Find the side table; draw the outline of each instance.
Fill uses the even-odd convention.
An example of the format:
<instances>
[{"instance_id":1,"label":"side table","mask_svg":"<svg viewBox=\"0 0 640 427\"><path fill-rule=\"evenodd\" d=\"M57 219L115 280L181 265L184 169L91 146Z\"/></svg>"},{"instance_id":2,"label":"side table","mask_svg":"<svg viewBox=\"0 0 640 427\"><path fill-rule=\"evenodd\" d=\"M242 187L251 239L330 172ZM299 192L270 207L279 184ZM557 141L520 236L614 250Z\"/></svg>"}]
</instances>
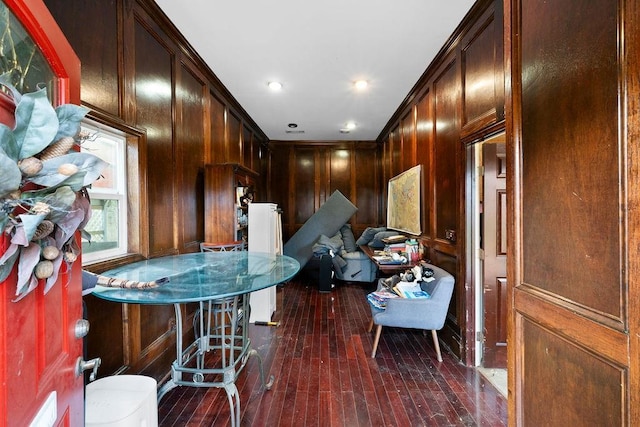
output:
<instances>
[{"instance_id":1,"label":"side table","mask_svg":"<svg viewBox=\"0 0 640 427\"><path fill-rule=\"evenodd\" d=\"M409 262L402 264L382 264L377 261L374 257L374 250L367 245L359 245L360 249L375 263L378 268L378 271L384 275L388 276L400 273L412 268L419 263L419 260L415 262Z\"/></svg>"}]
</instances>

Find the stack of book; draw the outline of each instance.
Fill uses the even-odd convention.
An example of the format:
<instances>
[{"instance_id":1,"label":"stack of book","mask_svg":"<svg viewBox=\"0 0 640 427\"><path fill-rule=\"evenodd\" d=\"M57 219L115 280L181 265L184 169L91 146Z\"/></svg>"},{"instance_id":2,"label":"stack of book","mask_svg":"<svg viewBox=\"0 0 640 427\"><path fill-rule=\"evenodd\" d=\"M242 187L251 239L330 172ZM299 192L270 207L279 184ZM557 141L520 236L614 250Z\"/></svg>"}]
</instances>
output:
<instances>
[{"instance_id":1,"label":"stack of book","mask_svg":"<svg viewBox=\"0 0 640 427\"><path fill-rule=\"evenodd\" d=\"M376 308L383 310L386 308L387 301L392 298L397 298L400 296L394 292L384 289L377 291L373 292L367 295L367 298L370 304Z\"/></svg>"},{"instance_id":2,"label":"stack of book","mask_svg":"<svg viewBox=\"0 0 640 427\"><path fill-rule=\"evenodd\" d=\"M428 292L423 290L418 282L405 282L401 281L390 287L385 287L377 291L368 294L367 297L369 303L376 308L383 310L386 308L387 302L390 298L422 299L429 298L432 296Z\"/></svg>"},{"instance_id":3,"label":"stack of book","mask_svg":"<svg viewBox=\"0 0 640 427\"><path fill-rule=\"evenodd\" d=\"M388 244L384 247L387 249L391 252L404 252L406 248L406 245L403 241L402 243L398 243Z\"/></svg>"}]
</instances>

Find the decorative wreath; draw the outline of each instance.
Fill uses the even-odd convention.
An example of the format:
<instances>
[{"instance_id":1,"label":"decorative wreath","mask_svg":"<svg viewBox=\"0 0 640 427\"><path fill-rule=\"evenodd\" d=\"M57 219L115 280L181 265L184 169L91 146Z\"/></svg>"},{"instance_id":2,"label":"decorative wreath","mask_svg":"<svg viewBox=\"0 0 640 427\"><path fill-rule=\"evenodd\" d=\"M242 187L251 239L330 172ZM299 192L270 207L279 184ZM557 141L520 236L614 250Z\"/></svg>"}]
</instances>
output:
<instances>
[{"instance_id":1,"label":"decorative wreath","mask_svg":"<svg viewBox=\"0 0 640 427\"><path fill-rule=\"evenodd\" d=\"M80 133L80 123L89 110L84 107L68 104L53 108L47 96L46 87L32 93L20 94L13 86L0 82L7 89L2 92L11 97L15 105L15 125L13 129L0 123L0 230L8 236L10 243L6 251L0 255L0 282L8 277L17 262L18 276L15 301L20 300L36 288L41 280L45 281L44 293L48 292L56 282L62 263L72 264L80 252L80 246L76 239L77 230L89 241L91 236L83 229L90 217L91 211L87 189L100 175L107 163L94 155L78 151L76 147L91 136Z\"/></svg>"}]
</instances>

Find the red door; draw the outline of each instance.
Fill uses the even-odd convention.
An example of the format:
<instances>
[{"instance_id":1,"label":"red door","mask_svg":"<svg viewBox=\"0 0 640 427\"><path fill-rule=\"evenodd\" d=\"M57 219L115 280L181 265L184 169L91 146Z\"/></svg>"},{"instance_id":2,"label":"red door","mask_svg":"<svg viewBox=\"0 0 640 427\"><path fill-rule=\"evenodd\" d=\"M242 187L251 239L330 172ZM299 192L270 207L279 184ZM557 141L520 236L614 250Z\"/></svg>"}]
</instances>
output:
<instances>
[{"instance_id":1,"label":"red door","mask_svg":"<svg viewBox=\"0 0 640 427\"><path fill-rule=\"evenodd\" d=\"M43 284L20 301L14 303L17 278L17 266L5 281L0 284L0 381L0 425L15 426L27 426L39 415L43 425L83 426L84 416L83 377L75 375L75 367L82 354L82 339L76 338L75 331L76 322L82 318L81 265L78 259L69 270L63 265L57 282L47 294L43 294ZM79 103L80 63L43 3L39 0L3 0L5 4L29 34L50 66L54 77L51 89L56 103ZM4 253L10 244L5 234L0 234L0 253Z\"/></svg>"}]
</instances>

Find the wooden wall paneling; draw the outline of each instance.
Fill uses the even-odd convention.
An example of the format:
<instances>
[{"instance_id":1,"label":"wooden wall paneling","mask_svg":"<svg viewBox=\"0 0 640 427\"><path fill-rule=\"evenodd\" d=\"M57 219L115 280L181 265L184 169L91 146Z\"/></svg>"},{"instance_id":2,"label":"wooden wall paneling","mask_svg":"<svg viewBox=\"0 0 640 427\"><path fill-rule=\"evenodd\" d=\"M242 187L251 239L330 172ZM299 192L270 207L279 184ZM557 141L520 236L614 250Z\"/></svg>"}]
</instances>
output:
<instances>
[{"instance_id":1,"label":"wooden wall paneling","mask_svg":"<svg viewBox=\"0 0 640 427\"><path fill-rule=\"evenodd\" d=\"M173 56L165 44L149 31L143 23L138 20L135 25L136 61L135 85L136 95L136 123L147 130L148 185L150 229L150 252L153 257L177 252L174 238L175 186L175 164L173 140L173 82Z\"/></svg>"},{"instance_id":2,"label":"wooden wall paneling","mask_svg":"<svg viewBox=\"0 0 640 427\"><path fill-rule=\"evenodd\" d=\"M173 73L174 55L157 29L151 30L142 16L138 16L134 25L135 59L135 99L136 123L147 130L147 160L149 235L150 256L173 254L177 252L175 236L176 225L175 168L176 168L173 135ZM132 332L132 348L146 349L167 331L167 326L175 321L172 307L154 306L143 306L132 310L140 310L139 323L130 324L129 328ZM133 355L132 363L138 366L148 363Z\"/></svg>"},{"instance_id":3,"label":"wooden wall paneling","mask_svg":"<svg viewBox=\"0 0 640 427\"><path fill-rule=\"evenodd\" d=\"M358 211L351 221L355 236L360 236L367 226L380 225L384 224L386 215L382 215L381 206L382 189L380 183L381 174L380 170L379 149L377 144L373 143L366 146L362 144L357 145L351 160L352 165L352 190L355 195L353 202L358 207Z\"/></svg>"},{"instance_id":4,"label":"wooden wall paneling","mask_svg":"<svg viewBox=\"0 0 640 427\"><path fill-rule=\"evenodd\" d=\"M295 165L294 169L295 175L291 183L295 202L293 206L295 210L292 223L296 231L317 209L316 203L318 192L316 189L316 171L323 165L316 165L316 151L314 147L310 149L297 149L293 152Z\"/></svg>"},{"instance_id":5,"label":"wooden wall paneling","mask_svg":"<svg viewBox=\"0 0 640 427\"><path fill-rule=\"evenodd\" d=\"M90 295L84 298L87 313L91 322L90 331L86 338L86 345L87 355L86 360L96 357L100 357L102 361L100 368L100 375L111 375L119 371L128 364L128 353L125 349L128 344L124 337L124 329L112 326L123 324L126 306L117 305Z\"/></svg>"},{"instance_id":6,"label":"wooden wall paneling","mask_svg":"<svg viewBox=\"0 0 640 427\"><path fill-rule=\"evenodd\" d=\"M389 135L389 141L391 149L391 160L391 174L390 178L395 176L399 174L404 171L403 158L403 154L402 137L401 139L399 124L397 124L392 130Z\"/></svg>"},{"instance_id":7,"label":"wooden wall paneling","mask_svg":"<svg viewBox=\"0 0 640 427\"><path fill-rule=\"evenodd\" d=\"M388 198L388 183L389 179L393 177L392 148L393 150L391 134L388 134L385 138L383 145L383 164L382 168L383 172L382 181L382 207L381 211L383 215L384 224L386 225L387 200Z\"/></svg>"},{"instance_id":8,"label":"wooden wall paneling","mask_svg":"<svg viewBox=\"0 0 640 427\"><path fill-rule=\"evenodd\" d=\"M436 249L430 248L429 254L429 258L432 263L446 270L456 277L456 286L453 293L444 327L439 333L439 337L452 352L459 357L465 356L463 333L465 326L465 285L458 279L459 275L460 263L456 256L440 251Z\"/></svg>"},{"instance_id":9,"label":"wooden wall paneling","mask_svg":"<svg viewBox=\"0 0 640 427\"><path fill-rule=\"evenodd\" d=\"M434 168L433 141L433 134L434 128L432 106L431 93L428 89L417 99L416 106L416 163L422 165L423 169L422 204L422 239L429 239L434 235L432 218L435 207L433 202L433 187L434 181L433 172Z\"/></svg>"},{"instance_id":10,"label":"wooden wall paneling","mask_svg":"<svg viewBox=\"0 0 640 427\"><path fill-rule=\"evenodd\" d=\"M498 121L499 114L504 117L503 109L504 101L504 88L502 20L500 6L493 2L484 13L463 37L460 56L462 85L462 133L463 137Z\"/></svg>"},{"instance_id":11,"label":"wooden wall paneling","mask_svg":"<svg viewBox=\"0 0 640 427\"><path fill-rule=\"evenodd\" d=\"M269 191L267 200L278 204L282 210L283 241L287 241L293 234L295 213L294 214L295 204L293 198L292 199L294 182L297 179L290 164L293 164L294 158L292 146L287 144L271 144L269 156L269 178L268 187Z\"/></svg>"},{"instance_id":12,"label":"wooden wall paneling","mask_svg":"<svg viewBox=\"0 0 640 427\"><path fill-rule=\"evenodd\" d=\"M242 131L242 139L241 150L243 159L242 160L242 164L246 167L250 169L258 171L256 167L254 167L252 163L253 157L253 134L250 128L243 124Z\"/></svg>"},{"instance_id":13,"label":"wooden wall paneling","mask_svg":"<svg viewBox=\"0 0 640 427\"><path fill-rule=\"evenodd\" d=\"M637 49L638 32L636 15L632 19L619 11L627 4L600 0L567 3L560 1L534 3L514 0L508 6L509 14L505 34L514 43L507 56L512 86L509 101L509 148L512 185L508 200L513 200L509 230L514 254L509 259L509 273L516 288L512 290L513 316L509 339L517 344L509 351L510 388L516 392L510 407L510 422L516 425L546 423L609 425L628 425L637 420L638 411L629 403L638 396L637 353L630 352L629 337L638 335L628 317L630 311L629 290L637 296L638 290L629 287L628 265L636 272L638 261L636 231L628 228L627 216L637 201L636 182L626 179L628 165L637 164L637 149L629 150L631 141L623 132L638 133L626 128L628 99L638 99L637 68L627 69L626 54L635 57L635 51L620 51L623 41L633 40ZM623 94L628 81L634 81L635 94ZM545 407L543 421L533 407ZM620 158L630 152L632 159Z\"/></svg>"},{"instance_id":14,"label":"wooden wall paneling","mask_svg":"<svg viewBox=\"0 0 640 427\"><path fill-rule=\"evenodd\" d=\"M227 108L226 137L226 150L227 156L224 162L236 163L240 164L243 160L241 153L241 118L231 110Z\"/></svg>"},{"instance_id":15,"label":"wooden wall paneling","mask_svg":"<svg viewBox=\"0 0 640 427\"><path fill-rule=\"evenodd\" d=\"M316 146L314 150L315 177L314 182L315 182L314 191L314 214L329 196L331 191L330 186L331 188L331 156L329 151L323 146Z\"/></svg>"},{"instance_id":16,"label":"wooden wall paneling","mask_svg":"<svg viewBox=\"0 0 640 427\"><path fill-rule=\"evenodd\" d=\"M236 240L237 219L236 212L236 189L238 181L241 177L236 172L238 169L237 164L225 163L217 164L205 165L205 180L204 184L205 200L204 204L205 222L205 228L204 241L211 243L218 243L231 242Z\"/></svg>"},{"instance_id":17,"label":"wooden wall paneling","mask_svg":"<svg viewBox=\"0 0 640 427\"><path fill-rule=\"evenodd\" d=\"M458 167L460 156L460 131L459 120L460 86L455 57L445 62L433 85L435 106L434 111L435 132L434 139L434 157L437 161L434 168L435 186L434 200L435 212L435 233L434 237L447 244L455 244L457 238L449 236L450 232L458 233L460 223L458 202L460 191L460 185L463 180L459 178L460 171Z\"/></svg>"},{"instance_id":18,"label":"wooden wall paneling","mask_svg":"<svg viewBox=\"0 0 640 427\"><path fill-rule=\"evenodd\" d=\"M503 1L496 0L491 2L493 9L494 7L493 18L494 23L493 25L494 37L496 41L494 48L495 67L494 68L494 83L496 100L496 122L503 122L505 119L505 105L506 101L505 92L505 60L504 62L505 52L504 23L504 6Z\"/></svg>"},{"instance_id":19,"label":"wooden wall paneling","mask_svg":"<svg viewBox=\"0 0 640 427\"><path fill-rule=\"evenodd\" d=\"M169 39L176 44L177 52L184 62L189 62L195 64L206 80L209 84L210 89L219 99L224 100L224 104L228 110L233 112L236 117L262 139L267 140L266 136L259 127L219 79L205 62L163 12L154 0L120 0L125 2L124 9L128 9L127 2L134 2L138 9L145 12L149 16L149 20L155 22L167 34ZM226 159L222 159L218 162L226 162L231 160ZM242 159L241 155L236 163L240 164ZM238 142L240 137L238 133Z\"/></svg>"},{"instance_id":20,"label":"wooden wall paneling","mask_svg":"<svg viewBox=\"0 0 640 427\"><path fill-rule=\"evenodd\" d=\"M210 128L210 150L208 161L208 163L222 163L226 161L225 125L226 123L226 114L224 102L219 99L213 92L209 92L210 112L210 116L209 120Z\"/></svg>"},{"instance_id":21,"label":"wooden wall paneling","mask_svg":"<svg viewBox=\"0 0 640 427\"><path fill-rule=\"evenodd\" d=\"M96 2L76 1L63 1L45 0L46 5L72 45L82 64L81 92L83 103L116 117L120 116L120 108L119 95L121 91L118 75L120 53L118 40L119 36L119 17L116 0L108 0ZM86 31L89 22L91 31Z\"/></svg>"},{"instance_id":22,"label":"wooden wall paneling","mask_svg":"<svg viewBox=\"0 0 640 427\"><path fill-rule=\"evenodd\" d=\"M416 165L416 141L415 136L416 132L415 127L415 108L413 105L400 120L400 137L402 141L402 157L403 171L407 170Z\"/></svg>"},{"instance_id":23,"label":"wooden wall paneling","mask_svg":"<svg viewBox=\"0 0 640 427\"><path fill-rule=\"evenodd\" d=\"M385 221L381 218L380 180L381 172L376 169L380 166L381 147L373 141L344 142L340 141L315 142L297 141L271 141L269 147L269 187L270 201L277 203L283 208L283 237L285 241L302 226L336 189L348 197L360 210L351 220L355 232L359 233L369 226L377 226Z\"/></svg>"},{"instance_id":24,"label":"wooden wall paneling","mask_svg":"<svg viewBox=\"0 0 640 427\"><path fill-rule=\"evenodd\" d=\"M270 143L254 135L254 142L255 148L253 153L254 157L253 164L259 165L259 174L265 178L260 180L262 187L261 193L265 196L264 201L271 201L269 190L269 183L271 179L270 162L271 153L270 150Z\"/></svg>"},{"instance_id":25,"label":"wooden wall paneling","mask_svg":"<svg viewBox=\"0 0 640 427\"><path fill-rule=\"evenodd\" d=\"M262 192L265 197L267 196L266 187L266 183L268 182L267 175L267 169L263 160L264 156L262 155L263 147L265 144L254 132L251 136L251 159L249 163L251 164L251 168L265 178L260 180L264 183L264 191Z\"/></svg>"},{"instance_id":26,"label":"wooden wall paneling","mask_svg":"<svg viewBox=\"0 0 640 427\"><path fill-rule=\"evenodd\" d=\"M208 92L207 84L198 76L189 71L195 67L180 64L179 73L176 83L176 149L178 166L177 171L178 178L177 189L178 203L182 204L178 216L180 249L181 253L199 251L199 243L204 240L204 162L205 152L204 127L207 119L204 109L204 101Z\"/></svg>"},{"instance_id":27,"label":"wooden wall paneling","mask_svg":"<svg viewBox=\"0 0 640 427\"><path fill-rule=\"evenodd\" d=\"M329 187L326 193L325 200L336 190L338 190L348 198L351 198L352 190L352 174L351 161L354 154L350 149L342 147L337 147L327 149L327 158L329 161L329 171L328 175L329 181Z\"/></svg>"}]
</instances>

